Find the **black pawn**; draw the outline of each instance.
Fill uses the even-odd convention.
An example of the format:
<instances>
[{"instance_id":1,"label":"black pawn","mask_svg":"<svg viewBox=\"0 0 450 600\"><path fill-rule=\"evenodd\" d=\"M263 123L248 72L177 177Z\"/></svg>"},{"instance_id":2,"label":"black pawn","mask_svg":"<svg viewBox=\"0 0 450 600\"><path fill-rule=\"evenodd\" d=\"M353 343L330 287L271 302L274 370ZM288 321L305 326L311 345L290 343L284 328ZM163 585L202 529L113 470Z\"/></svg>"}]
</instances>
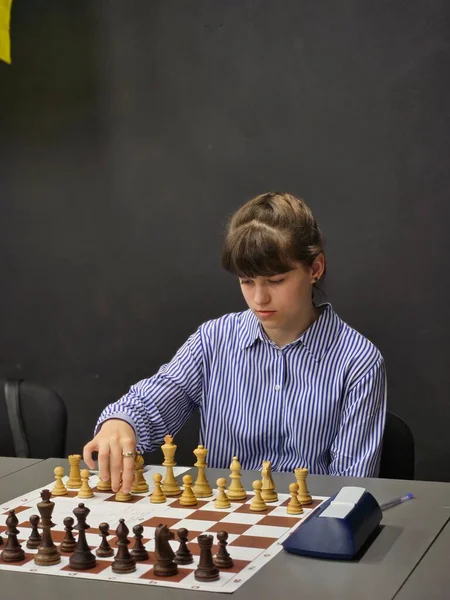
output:
<instances>
[{"instance_id":1,"label":"black pawn","mask_svg":"<svg viewBox=\"0 0 450 600\"><path fill-rule=\"evenodd\" d=\"M188 539L188 530L184 528L180 528L177 532L178 537L180 544L178 549L175 554L174 562L181 565L187 564L191 564L193 562L193 558L192 554L187 545Z\"/></svg>"},{"instance_id":2,"label":"black pawn","mask_svg":"<svg viewBox=\"0 0 450 600\"><path fill-rule=\"evenodd\" d=\"M198 537L198 543L200 547L200 560L197 568L194 572L194 576L196 580L204 582L217 581L220 577L219 569L214 565L212 554L213 536L209 534L203 534Z\"/></svg>"},{"instance_id":3,"label":"black pawn","mask_svg":"<svg viewBox=\"0 0 450 600\"><path fill-rule=\"evenodd\" d=\"M142 540L143 536L143 529L142 525L138 524L133 527L134 538L135 542L134 547L130 554L137 561L143 561L148 560L149 556L148 552L143 544Z\"/></svg>"},{"instance_id":4,"label":"black pawn","mask_svg":"<svg viewBox=\"0 0 450 600\"><path fill-rule=\"evenodd\" d=\"M60 550L69 553L73 552L76 546L76 540L72 532L74 524L74 519L71 517L66 517L63 522L65 530L65 536L63 540L60 545Z\"/></svg>"},{"instance_id":5,"label":"black pawn","mask_svg":"<svg viewBox=\"0 0 450 600\"><path fill-rule=\"evenodd\" d=\"M97 557L110 557L114 555L114 550L109 544L106 538L110 535L109 530L109 524L105 522L99 524L99 529L102 540L100 544L95 553L96 553Z\"/></svg>"},{"instance_id":6,"label":"black pawn","mask_svg":"<svg viewBox=\"0 0 450 600\"><path fill-rule=\"evenodd\" d=\"M214 564L219 568L223 568L225 569L233 567L233 561L228 552L226 548L227 544L228 534L226 531L221 531L217 534L217 538L219 543L219 548L218 553L214 556Z\"/></svg>"},{"instance_id":7,"label":"black pawn","mask_svg":"<svg viewBox=\"0 0 450 600\"><path fill-rule=\"evenodd\" d=\"M17 538L19 531L17 528L18 521L14 510L10 510L9 515L6 520L7 531L6 532L8 538L6 542L5 547L1 555L2 560L6 562L18 562L24 560L25 554Z\"/></svg>"},{"instance_id":8,"label":"black pawn","mask_svg":"<svg viewBox=\"0 0 450 600\"><path fill-rule=\"evenodd\" d=\"M38 526L40 517L37 515L33 515L29 517L29 521L32 527L31 533L26 543L26 547L30 549L37 549L41 542L41 536L38 530Z\"/></svg>"},{"instance_id":9,"label":"black pawn","mask_svg":"<svg viewBox=\"0 0 450 600\"><path fill-rule=\"evenodd\" d=\"M77 519L77 523L74 528L78 531L78 537L75 548L69 559L69 566L76 570L85 570L93 568L96 566L96 560L95 556L91 551L86 539L86 531L90 526L85 522L90 511L83 503L79 503L77 508L75 508L73 512Z\"/></svg>"},{"instance_id":10,"label":"black pawn","mask_svg":"<svg viewBox=\"0 0 450 600\"><path fill-rule=\"evenodd\" d=\"M131 573L136 571L136 566L135 561L128 550L128 546L130 542L128 538L129 530L125 524L124 519L119 519L119 525L116 530L116 535L118 539L116 545L118 548L115 558L111 566L114 573L124 574Z\"/></svg>"}]
</instances>

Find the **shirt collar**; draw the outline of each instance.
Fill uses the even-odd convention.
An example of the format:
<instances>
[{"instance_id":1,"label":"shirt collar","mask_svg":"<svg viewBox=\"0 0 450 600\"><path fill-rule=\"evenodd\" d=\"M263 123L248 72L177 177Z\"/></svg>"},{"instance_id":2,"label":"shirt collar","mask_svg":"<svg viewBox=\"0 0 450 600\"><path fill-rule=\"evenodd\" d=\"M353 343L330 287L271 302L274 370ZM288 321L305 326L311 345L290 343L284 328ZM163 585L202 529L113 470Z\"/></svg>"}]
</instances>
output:
<instances>
[{"instance_id":1,"label":"shirt collar","mask_svg":"<svg viewBox=\"0 0 450 600\"><path fill-rule=\"evenodd\" d=\"M323 303L317 306L324 309L318 319L304 332L297 339L286 346L287 347L300 343L302 343L315 359L318 361L323 357L338 335L341 329L343 322L335 312L330 303ZM240 330L241 344L241 348L247 348L253 345L258 339L263 342L268 343L272 343L267 336L255 314L249 309L243 313L243 317Z\"/></svg>"}]
</instances>

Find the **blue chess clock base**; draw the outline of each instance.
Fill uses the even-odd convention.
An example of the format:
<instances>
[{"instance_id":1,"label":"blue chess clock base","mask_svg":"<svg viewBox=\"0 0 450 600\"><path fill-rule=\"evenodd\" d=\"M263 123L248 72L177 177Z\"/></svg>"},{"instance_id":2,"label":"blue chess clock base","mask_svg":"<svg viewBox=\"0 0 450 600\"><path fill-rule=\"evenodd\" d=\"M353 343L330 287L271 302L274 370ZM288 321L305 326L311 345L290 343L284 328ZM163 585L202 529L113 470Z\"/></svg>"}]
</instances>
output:
<instances>
[{"instance_id":1,"label":"blue chess clock base","mask_svg":"<svg viewBox=\"0 0 450 600\"><path fill-rule=\"evenodd\" d=\"M382 512L378 503L372 495L363 488L349 486L341 489L339 493L330 498L311 514L282 544L287 552L302 555L331 559L350 560L355 558L363 546L376 531L382 519Z\"/></svg>"}]
</instances>

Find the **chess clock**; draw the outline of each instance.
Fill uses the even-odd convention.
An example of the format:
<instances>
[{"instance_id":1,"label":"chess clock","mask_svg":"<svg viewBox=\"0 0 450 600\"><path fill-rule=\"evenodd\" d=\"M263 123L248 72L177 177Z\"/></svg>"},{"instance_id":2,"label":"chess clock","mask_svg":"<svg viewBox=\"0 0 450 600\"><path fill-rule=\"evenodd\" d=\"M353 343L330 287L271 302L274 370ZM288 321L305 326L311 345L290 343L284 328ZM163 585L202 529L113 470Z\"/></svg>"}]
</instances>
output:
<instances>
[{"instance_id":1,"label":"chess clock","mask_svg":"<svg viewBox=\"0 0 450 600\"><path fill-rule=\"evenodd\" d=\"M361 549L376 531L382 519L382 511L376 499L368 492L364 488L350 486L341 488L339 493L329 498L307 517L301 524L282 544L286 551L295 554L329 559L350 560L355 558Z\"/></svg>"}]
</instances>

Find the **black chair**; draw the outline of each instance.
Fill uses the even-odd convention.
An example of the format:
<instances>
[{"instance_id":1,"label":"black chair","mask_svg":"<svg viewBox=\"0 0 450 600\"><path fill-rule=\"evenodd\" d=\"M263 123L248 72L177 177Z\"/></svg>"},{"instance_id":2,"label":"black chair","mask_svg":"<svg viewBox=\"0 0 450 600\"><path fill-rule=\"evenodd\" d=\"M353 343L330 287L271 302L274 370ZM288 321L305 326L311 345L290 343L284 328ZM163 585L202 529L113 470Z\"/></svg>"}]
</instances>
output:
<instances>
[{"instance_id":1,"label":"black chair","mask_svg":"<svg viewBox=\"0 0 450 600\"><path fill-rule=\"evenodd\" d=\"M408 425L397 415L387 411L380 466L380 470L379 477L391 479L406 479L410 480L414 479L415 455L414 437Z\"/></svg>"},{"instance_id":2,"label":"black chair","mask_svg":"<svg viewBox=\"0 0 450 600\"><path fill-rule=\"evenodd\" d=\"M67 413L65 404L59 396L52 390L37 383L20 380L7 380L0 389L0 425L1 429L0 442L0 456L9 456L33 458L65 457L67 422ZM1 392L3 388L3 399Z\"/></svg>"}]
</instances>

